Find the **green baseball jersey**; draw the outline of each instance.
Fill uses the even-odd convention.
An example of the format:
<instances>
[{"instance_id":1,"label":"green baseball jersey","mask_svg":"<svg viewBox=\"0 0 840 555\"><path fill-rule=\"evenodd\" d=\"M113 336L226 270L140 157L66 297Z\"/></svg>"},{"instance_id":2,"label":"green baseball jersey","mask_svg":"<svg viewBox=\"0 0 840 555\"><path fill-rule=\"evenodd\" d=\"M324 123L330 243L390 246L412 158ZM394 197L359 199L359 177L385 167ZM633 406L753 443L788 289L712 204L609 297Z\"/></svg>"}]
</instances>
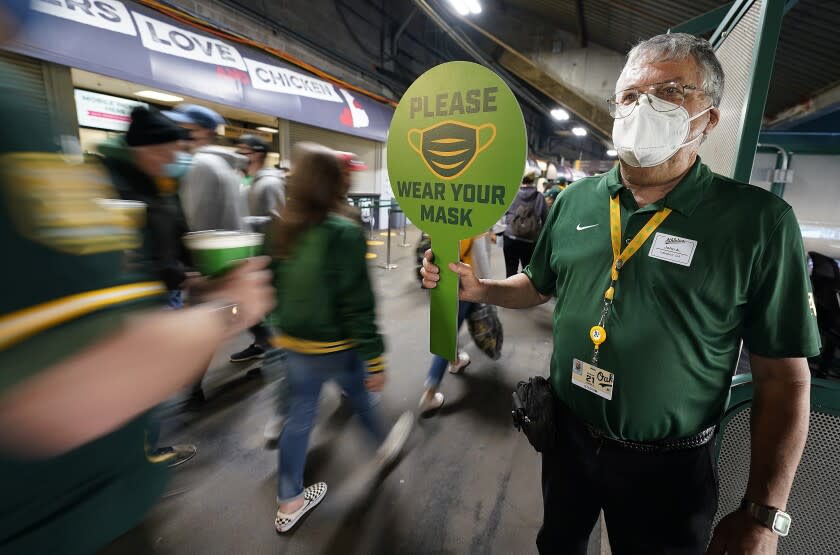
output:
<instances>
[{"instance_id":1,"label":"green baseball jersey","mask_svg":"<svg viewBox=\"0 0 840 555\"><path fill-rule=\"evenodd\" d=\"M164 286L148 278L129 278L123 273L125 250L139 246L139 237L130 220L106 208L100 199L118 198L97 165L70 163L54 151L57 142L49 129L39 125L25 83L15 69L0 65L0 243L3 247L4 262L0 282L0 395L114 332L126 313L149 303L160 304ZM47 459L23 460L0 451L0 553L92 553L137 524L162 491L166 469L147 461L145 439L148 418L145 414L111 433L63 455Z\"/></svg>"}]
</instances>

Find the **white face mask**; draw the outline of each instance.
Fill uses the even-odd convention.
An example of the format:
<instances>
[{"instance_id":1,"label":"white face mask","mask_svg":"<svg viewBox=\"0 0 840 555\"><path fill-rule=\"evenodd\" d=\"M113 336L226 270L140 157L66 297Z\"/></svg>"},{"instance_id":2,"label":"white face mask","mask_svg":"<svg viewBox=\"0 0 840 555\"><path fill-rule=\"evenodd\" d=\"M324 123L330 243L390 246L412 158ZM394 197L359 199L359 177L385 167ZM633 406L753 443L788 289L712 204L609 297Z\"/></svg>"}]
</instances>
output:
<instances>
[{"instance_id":1,"label":"white face mask","mask_svg":"<svg viewBox=\"0 0 840 555\"><path fill-rule=\"evenodd\" d=\"M639 98L638 104L629 116L614 120L613 135L614 147L623 162L634 167L651 167L659 165L672 157L683 147L701 138L703 134L686 141L690 130L690 122L709 111L711 106L693 116L689 116L687 110L681 106L675 109L674 104L651 95L645 94ZM655 103L658 109L671 111L657 111L650 104Z\"/></svg>"}]
</instances>

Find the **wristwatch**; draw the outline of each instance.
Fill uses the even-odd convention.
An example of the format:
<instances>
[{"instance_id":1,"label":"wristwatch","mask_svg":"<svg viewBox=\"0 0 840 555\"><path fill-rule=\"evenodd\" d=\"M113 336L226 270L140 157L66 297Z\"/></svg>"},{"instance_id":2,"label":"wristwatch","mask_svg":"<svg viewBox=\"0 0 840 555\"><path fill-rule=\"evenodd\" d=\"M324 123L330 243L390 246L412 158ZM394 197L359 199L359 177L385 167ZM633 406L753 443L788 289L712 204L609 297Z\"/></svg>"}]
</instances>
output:
<instances>
[{"instance_id":1,"label":"wristwatch","mask_svg":"<svg viewBox=\"0 0 840 555\"><path fill-rule=\"evenodd\" d=\"M741 509L745 511L749 514L761 524L783 538L788 535L791 523L791 518L789 514L774 507L766 506L753 503L745 498L741 504Z\"/></svg>"}]
</instances>

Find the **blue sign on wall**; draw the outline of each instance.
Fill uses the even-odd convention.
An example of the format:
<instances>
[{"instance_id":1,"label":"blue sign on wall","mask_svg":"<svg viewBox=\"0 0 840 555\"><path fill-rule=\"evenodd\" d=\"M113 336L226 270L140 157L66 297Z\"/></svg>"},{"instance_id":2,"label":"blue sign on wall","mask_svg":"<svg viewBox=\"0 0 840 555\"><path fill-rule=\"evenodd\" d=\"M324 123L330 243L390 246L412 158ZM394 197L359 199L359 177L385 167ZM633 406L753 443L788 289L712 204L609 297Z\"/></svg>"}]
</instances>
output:
<instances>
[{"instance_id":1,"label":"blue sign on wall","mask_svg":"<svg viewBox=\"0 0 840 555\"><path fill-rule=\"evenodd\" d=\"M73 2L62 0L33 0L30 7L34 11L27 29L8 49L41 59L202 99L379 141L385 141L393 112L391 107L326 81L258 50L222 40L200 30L186 26L164 15L130 1L100 0L93 2Z\"/></svg>"}]
</instances>

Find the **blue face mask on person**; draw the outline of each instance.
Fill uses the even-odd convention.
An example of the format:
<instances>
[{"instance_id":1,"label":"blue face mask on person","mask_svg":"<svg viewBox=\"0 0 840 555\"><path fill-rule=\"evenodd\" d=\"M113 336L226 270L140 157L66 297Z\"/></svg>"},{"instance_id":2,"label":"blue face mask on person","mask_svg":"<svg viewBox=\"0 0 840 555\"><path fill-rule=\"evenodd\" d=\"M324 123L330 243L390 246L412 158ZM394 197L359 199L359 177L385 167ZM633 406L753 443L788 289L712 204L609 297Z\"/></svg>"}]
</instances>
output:
<instances>
[{"instance_id":1,"label":"blue face mask on person","mask_svg":"<svg viewBox=\"0 0 840 555\"><path fill-rule=\"evenodd\" d=\"M191 167L193 158L191 154L187 153L179 152L175 154L175 161L166 165L164 169L166 177L174 179L180 179L186 174Z\"/></svg>"}]
</instances>

